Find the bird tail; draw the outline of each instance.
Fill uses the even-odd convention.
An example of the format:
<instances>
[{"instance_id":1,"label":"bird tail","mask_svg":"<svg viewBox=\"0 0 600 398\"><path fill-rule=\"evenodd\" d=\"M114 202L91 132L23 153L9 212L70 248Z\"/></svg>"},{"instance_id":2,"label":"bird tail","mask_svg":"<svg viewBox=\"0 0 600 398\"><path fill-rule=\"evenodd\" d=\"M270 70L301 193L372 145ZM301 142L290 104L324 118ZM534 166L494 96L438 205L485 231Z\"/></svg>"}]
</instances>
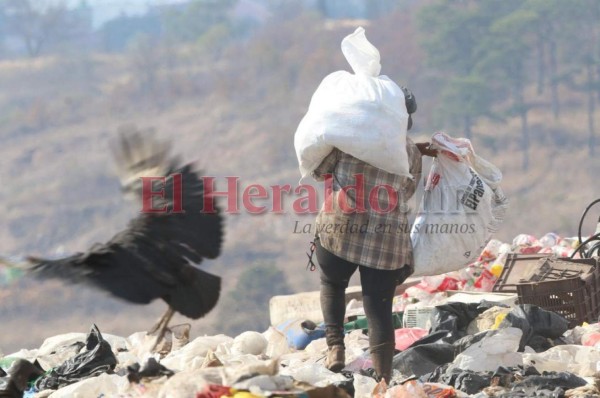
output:
<instances>
[{"instance_id":1,"label":"bird tail","mask_svg":"<svg viewBox=\"0 0 600 398\"><path fill-rule=\"evenodd\" d=\"M179 285L164 299L171 307L185 316L195 319L202 317L212 310L215 306L220 296L221 284L221 278L191 265L186 265L182 270L184 277L185 283Z\"/></svg>"}]
</instances>

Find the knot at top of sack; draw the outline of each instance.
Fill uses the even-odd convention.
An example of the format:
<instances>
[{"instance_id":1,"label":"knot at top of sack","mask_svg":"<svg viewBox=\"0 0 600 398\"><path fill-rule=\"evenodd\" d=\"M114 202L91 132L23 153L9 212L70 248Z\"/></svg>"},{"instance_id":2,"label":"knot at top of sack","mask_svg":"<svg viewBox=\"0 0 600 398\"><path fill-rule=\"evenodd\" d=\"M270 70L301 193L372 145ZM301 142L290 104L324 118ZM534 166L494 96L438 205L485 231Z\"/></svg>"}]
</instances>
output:
<instances>
[{"instance_id":1,"label":"knot at top of sack","mask_svg":"<svg viewBox=\"0 0 600 398\"><path fill-rule=\"evenodd\" d=\"M343 53L346 59L352 68L355 74L361 74L375 77L379 76L381 71L380 54L377 48L367 40L364 27L358 27L353 33L347 36L342 40L341 47Z\"/></svg>"}]
</instances>

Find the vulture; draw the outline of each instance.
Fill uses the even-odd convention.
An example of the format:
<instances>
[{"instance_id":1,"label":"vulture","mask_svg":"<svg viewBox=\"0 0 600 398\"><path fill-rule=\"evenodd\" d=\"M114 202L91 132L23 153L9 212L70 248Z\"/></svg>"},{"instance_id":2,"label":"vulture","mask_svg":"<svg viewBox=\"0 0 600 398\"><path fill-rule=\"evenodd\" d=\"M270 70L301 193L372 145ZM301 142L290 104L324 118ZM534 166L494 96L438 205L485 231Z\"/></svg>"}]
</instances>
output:
<instances>
[{"instance_id":1,"label":"vulture","mask_svg":"<svg viewBox=\"0 0 600 398\"><path fill-rule=\"evenodd\" d=\"M125 228L106 243L94 245L85 252L58 259L48 259L28 257L25 266L26 273L41 279L56 278L75 283L83 283L110 293L114 296L132 303L145 304L160 298L168 304L168 310L148 334L158 333L157 344L162 338L175 311L194 320L203 317L216 305L220 294L221 279L197 267L204 258L213 259L220 255L223 238L223 216L216 205L209 211L204 210L204 199L213 200L211 193L205 186L201 174L190 164L182 165L178 158L170 155L169 145L155 138L151 131L142 131L131 127L121 130L112 147L122 188L127 193L137 199L142 209L142 177L164 177L163 181L152 179L152 192L164 191L164 195L153 195L153 209L164 208L164 212L140 212Z\"/></svg>"}]
</instances>

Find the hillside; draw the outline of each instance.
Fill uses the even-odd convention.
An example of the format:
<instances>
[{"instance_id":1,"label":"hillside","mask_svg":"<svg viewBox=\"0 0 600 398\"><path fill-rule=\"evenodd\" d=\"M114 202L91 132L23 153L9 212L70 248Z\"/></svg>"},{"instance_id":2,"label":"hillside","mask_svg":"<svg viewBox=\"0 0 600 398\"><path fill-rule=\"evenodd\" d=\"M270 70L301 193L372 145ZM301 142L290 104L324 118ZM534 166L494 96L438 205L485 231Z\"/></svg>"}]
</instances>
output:
<instances>
[{"instance_id":1,"label":"hillside","mask_svg":"<svg viewBox=\"0 0 600 398\"><path fill-rule=\"evenodd\" d=\"M168 65L171 54L146 48L139 53L64 56L52 55L29 59L0 61L0 210L4 221L0 230L0 254L18 256L26 254L55 255L83 250L119 231L140 208L122 198L112 166L109 144L119 126L130 123L153 129L173 142L174 151L187 160L197 162L207 175L217 177L217 188L225 189L225 176L239 177L240 189L252 184L298 186L299 175L293 144L293 134L320 80L331 71L348 68L338 49L340 40L354 29L352 25L332 27L314 14L302 14L285 22L272 21L257 32L251 41L230 44L218 57L208 58L185 46L175 49L176 64ZM581 212L599 193L596 179L600 172L600 160L588 155L585 97L565 89L561 94L563 109L558 120L552 115L550 99L531 88L526 92L538 105L529 112L531 151L530 167L526 172L521 167L520 122L516 116L499 121L479 120L473 126L473 146L479 154L499 167L504 175L503 188L510 201L509 215L495 238L508 242L520 232L540 236L551 230L563 236L575 236ZM70 331L86 332L92 322L98 324L103 332L124 335L148 328L165 308L161 302L145 307L129 305L81 287L24 280L1 288L0 322L3 326L0 349L6 353L21 347L37 347L45 337ZM224 256L202 265L224 278L224 295L233 288L241 271L257 264L272 264L286 276L291 291L316 290L319 276L304 270L310 235L294 233L294 223L311 223L316 215L296 215L291 208L295 194L285 199L285 214L227 214ZM384 72L412 88L419 102L413 134L415 141L427 140L434 131L443 130L454 136L464 136L459 128L448 128L435 114L439 99L417 44L395 40L393 21L407 18L397 14L367 28L367 33L381 50ZM205 319L193 322L193 334L213 333L220 313L218 309ZM149 65L148 57L157 57L152 90L144 85L142 65ZM224 309L234 318L243 310L244 302L237 308ZM407 63L400 54L414 54ZM593 231L591 220L583 231Z\"/></svg>"}]
</instances>

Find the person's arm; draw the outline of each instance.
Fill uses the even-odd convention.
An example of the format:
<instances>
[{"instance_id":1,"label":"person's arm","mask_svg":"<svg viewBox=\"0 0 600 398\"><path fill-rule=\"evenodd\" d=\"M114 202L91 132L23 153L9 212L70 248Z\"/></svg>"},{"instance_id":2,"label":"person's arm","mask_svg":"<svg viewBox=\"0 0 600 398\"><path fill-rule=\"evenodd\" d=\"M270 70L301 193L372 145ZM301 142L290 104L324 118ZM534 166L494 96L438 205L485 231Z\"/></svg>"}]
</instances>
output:
<instances>
[{"instance_id":1,"label":"person's arm","mask_svg":"<svg viewBox=\"0 0 600 398\"><path fill-rule=\"evenodd\" d=\"M325 175L329 174L333 174L334 170L339 158L340 153L338 149L334 148L324 159L321 163L311 174L314 179L318 181L325 181Z\"/></svg>"},{"instance_id":2,"label":"person's arm","mask_svg":"<svg viewBox=\"0 0 600 398\"><path fill-rule=\"evenodd\" d=\"M431 143L427 142L423 143L417 143L415 144L418 149L422 155L433 157L437 157L437 150L433 149L431 149Z\"/></svg>"},{"instance_id":3,"label":"person's arm","mask_svg":"<svg viewBox=\"0 0 600 398\"><path fill-rule=\"evenodd\" d=\"M422 170L422 158L421 160L422 153L419 147L418 148L419 144L416 144L411 140L407 138L407 151L409 163L409 170L410 174L415 178L411 180L408 178L403 191L404 191L405 199L407 200L412 197L416 190L417 184L421 178Z\"/></svg>"}]
</instances>

